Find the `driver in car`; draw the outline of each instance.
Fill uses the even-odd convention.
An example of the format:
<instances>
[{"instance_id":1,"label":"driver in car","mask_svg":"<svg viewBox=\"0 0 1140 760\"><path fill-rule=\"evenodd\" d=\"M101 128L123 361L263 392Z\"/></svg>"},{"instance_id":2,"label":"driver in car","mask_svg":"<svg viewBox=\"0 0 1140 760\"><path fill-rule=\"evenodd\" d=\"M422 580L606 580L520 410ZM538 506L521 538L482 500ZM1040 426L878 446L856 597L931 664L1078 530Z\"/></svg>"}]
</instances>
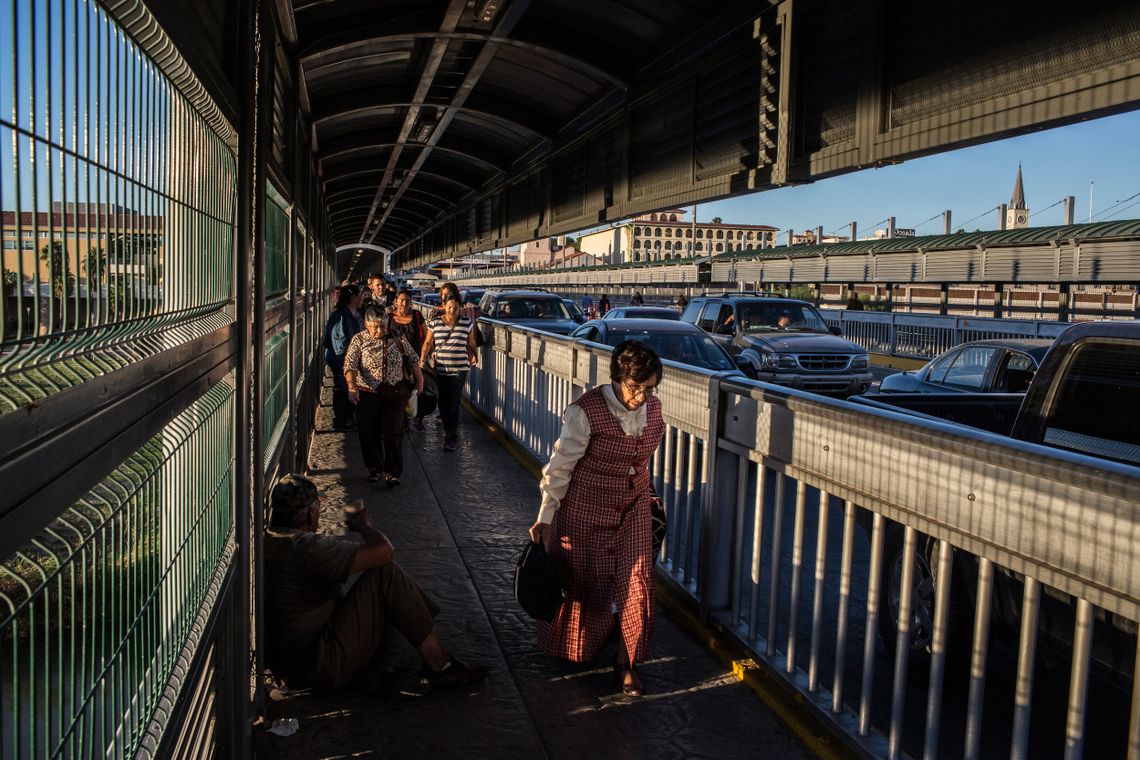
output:
<instances>
[{"instance_id":1,"label":"driver in car","mask_svg":"<svg viewBox=\"0 0 1140 760\"><path fill-rule=\"evenodd\" d=\"M777 322L777 326L782 328L787 327L791 325L793 321L791 315L787 312L782 312L779 316Z\"/></svg>"}]
</instances>

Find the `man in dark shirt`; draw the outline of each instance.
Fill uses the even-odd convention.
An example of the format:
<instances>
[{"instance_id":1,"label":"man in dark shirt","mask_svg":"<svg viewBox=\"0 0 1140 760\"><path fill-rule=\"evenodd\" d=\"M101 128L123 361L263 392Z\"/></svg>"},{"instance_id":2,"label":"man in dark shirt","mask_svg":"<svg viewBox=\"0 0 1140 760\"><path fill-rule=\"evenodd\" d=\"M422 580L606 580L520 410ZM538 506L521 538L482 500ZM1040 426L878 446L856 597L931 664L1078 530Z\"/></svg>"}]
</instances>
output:
<instances>
[{"instance_id":1,"label":"man in dark shirt","mask_svg":"<svg viewBox=\"0 0 1140 760\"><path fill-rule=\"evenodd\" d=\"M393 559L395 550L386 536L374 528L365 509L347 516L348 529L362 535L364 543L319 534L320 498L313 481L298 475L286 475L273 489L271 497L271 525L265 538L268 665L293 688L312 688L318 691L335 691L348 686L367 691L381 690L385 667L377 655L387 627L392 626L417 649L424 662L417 690L408 693L423 693L432 686L469 684L483 679L487 672L486 667L466 664L451 656L441 643L432 619L440 610ZM354 572L362 574L345 596L340 587Z\"/></svg>"}]
</instances>

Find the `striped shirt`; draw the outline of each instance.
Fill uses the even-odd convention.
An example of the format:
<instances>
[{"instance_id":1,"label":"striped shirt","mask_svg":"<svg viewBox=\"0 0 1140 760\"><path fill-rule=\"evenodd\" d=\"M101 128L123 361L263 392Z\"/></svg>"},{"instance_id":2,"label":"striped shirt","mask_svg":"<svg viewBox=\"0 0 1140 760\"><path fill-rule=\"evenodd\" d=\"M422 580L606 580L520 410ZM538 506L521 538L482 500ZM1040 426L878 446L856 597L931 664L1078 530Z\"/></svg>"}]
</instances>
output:
<instances>
[{"instance_id":1,"label":"striped shirt","mask_svg":"<svg viewBox=\"0 0 1140 760\"><path fill-rule=\"evenodd\" d=\"M470 362L467 351L467 340L473 325L473 321L466 317L460 317L454 326L450 326L441 318L434 318L428 323L434 337L433 353L432 357L435 370L444 374L456 374L470 370Z\"/></svg>"}]
</instances>

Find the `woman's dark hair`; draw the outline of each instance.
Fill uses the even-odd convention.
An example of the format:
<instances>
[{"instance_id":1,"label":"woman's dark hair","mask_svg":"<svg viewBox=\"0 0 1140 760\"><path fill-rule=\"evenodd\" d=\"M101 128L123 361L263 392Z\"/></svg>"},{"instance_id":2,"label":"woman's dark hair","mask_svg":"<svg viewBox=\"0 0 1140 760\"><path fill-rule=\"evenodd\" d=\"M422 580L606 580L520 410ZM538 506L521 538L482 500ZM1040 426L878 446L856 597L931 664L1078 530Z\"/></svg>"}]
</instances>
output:
<instances>
[{"instance_id":1,"label":"woman's dark hair","mask_svg":"<svg viewBox=\"0 0 1140 760\"><path fill-rule=\"evenodd\" d=\"M385 321L385 313L381 308L375 305L370 305L365 310L363 316L363 321Z\"/></svg>"},{"instance_id":2,"label":"woman's dark hair","mask_svg":"<svg viewBox=\"0 0 1140 760\"><path fill-rule=\"evenodd\" d=\"M462 301L461 300L459 289L455 283L448 281L439 286L439 290L441 298L441 303L451 298Z\"/></svg>"},{"instance_id":3,"label":"woman's dark hair","mask_svg":"<svg viewBox=\"0 0 1140 760\"><path fill-rule=\"evenodd\" d=\"M611 381L624 382L631 380L638 383L643 383L654 377L660 383L663 373L663 367L660 359L653 349L638 340L626 340L616 346L613 350L611 358Z\"/></svg>"},{"instance_id":4,"label":"woman's dark hair","mask_svg":"<svg viewBox=\"0 0 1140 760\"><path fill-rule=\"evenodd\" d=\"M414 300L410 292L407 288L402 288L397 292L396 297L403 296L407 296L410 301Z\"/></svg>"},{"instance_id":5,"label":"woman's dark hair","mask_svg":"<svg viewBox=\"0 0 1140 760\"><path fill-rule=\"evenodd\" d=\"M340 288L337 299L336 308L347 308L349 301L359 293L359 289L354 285L345 285Z\"/></svg>"}]
</instances>

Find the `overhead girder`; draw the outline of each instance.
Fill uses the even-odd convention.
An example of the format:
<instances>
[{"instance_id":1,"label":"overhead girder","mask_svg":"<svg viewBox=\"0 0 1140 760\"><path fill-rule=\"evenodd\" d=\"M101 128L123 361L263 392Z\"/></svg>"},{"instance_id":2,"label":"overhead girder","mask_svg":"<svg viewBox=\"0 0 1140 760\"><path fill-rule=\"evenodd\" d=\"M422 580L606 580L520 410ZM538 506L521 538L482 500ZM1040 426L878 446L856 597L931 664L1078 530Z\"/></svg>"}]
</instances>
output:
<instances>
[{"instance_id":1,"label":"overhead girder","mask_svg":"<svg viewBox=\"0 0 1140 760\"><path fill-rule=\"evenodd\" d=\"M398 144L393 142L377 142L339 150L323 154L323 160L327 169L330 162L347 159L355 155L366 155L389 151ZM472 152L446 146L436 145L433 150L446 155L458 157L466 161L478 164L491 170L495 173L505 172L505 168ZM411 148L424 147L422 143L410 142L405 142L404 145Z\"/></svg>"},{"instance_id":2,"label":"overhead girder","mask_svg":"<svg viewBox=\"0 0 1140 760\"><path fill-rule=\"evenodd\" d=\"M460 188L464 191L464 197L468 194L476 192L476 188L458 180L452 176L439 174L425 171L421 169L417 174L418 177L425 178L455 187ZM369 168L341 173L326 179L326 184L342 181L360 175L374 175L378 173L378 170L374 168Z\"/></svg>"},{"instance_id":3,"label":"overhead girder","mask_svg":"<svg viewBox=\"0 0 1140 760\"><path fill-rule=\"evenodd\" d=\"M414 104L405 100L387 101L382 93L378 93L372 88L364 88L360 91L314 102L313 111L318 129L330 129L335 125L352 124L359 121L366 122L377 116L411 108ZM551 136L542 130L542 126L549 126L549 122L535 115L533 110L528 111L523 105L506 102L490 103L484 101L489 107L481 109L467 105L456 108L458 118L478 123L484 122L514 131L534 141L549 140ZM356 130L345 129L351 134Z\"/></svg>"},{"instance_id":4,"label":"overhead girder","mask_svg":"<svg viewBox=\"0 0 1140 760\"><path fill-rule=\"evenodd\" d=\"M391 51L381 49L386 45L425 40L432 41L440 40L466 42L493 43L505 49L516 51L590 77L614 87L625 87L625 82L601 61L595 62L581 57L581 52L570 53L523 40L470 31L443 33L436 31L425 31L410 33L384 33L390 31L386 24L355 30L339 40L324 40L301 52L299 57L306 71L318 71L324 66L336 64L338 55L346 55L358 60L373 55L382 55ZM602 46L578 45L575 51L606 51ZM366 53L357 52L360 47L372 48Z\"/></svg>"},{"instance_id":5,"label":"overhead girder","mask_svg":"<svg viewBox=\"0 0 1140 760\"><path fill-rule=\"evenodd\" d=\"M448 198L418 187L410 187L406 193L422 197L421 202L426 205L430 205L440 211L448 210L456 199ZM326 194L326 198L331 205L348 196L355 197L361 193L361 188L350 188ZM431 198L430 203L422 198Z\"/></svg>"}]
</instances>

